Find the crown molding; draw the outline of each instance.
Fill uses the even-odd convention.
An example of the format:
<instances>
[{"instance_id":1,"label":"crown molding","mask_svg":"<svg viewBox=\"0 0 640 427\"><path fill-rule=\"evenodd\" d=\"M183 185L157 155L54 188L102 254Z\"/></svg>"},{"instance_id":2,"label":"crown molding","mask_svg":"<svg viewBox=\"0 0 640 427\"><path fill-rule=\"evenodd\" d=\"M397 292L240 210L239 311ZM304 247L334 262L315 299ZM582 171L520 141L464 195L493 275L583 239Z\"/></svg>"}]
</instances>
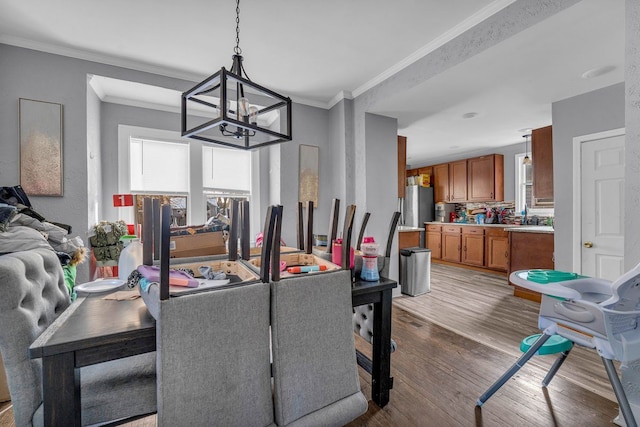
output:
<instances>
[{"instance_id":1,"label":"crown molding","mask_svg":"<svg viewBox=\"0 0 640 427\"><path fill-rule=\"evenodd\" d=\"M130 69L194 82L200 81L207 77L202 75L168 67L159 66L143 62L130 59L118 58L113 56L95 52L88 51L76 48L59 46L49 43L30 40L18 37L4 35L0 35L0 43L43 52L77 59Z\"/></svg>"},{"instance_id":2,"label":"crown molding","mask_svg":"<svg viewBox=\"0 0 640 427\"><path fill-rule=\"evenodd\" d=\"M483 21L493 15L515 2L517 0L496 0L438 37L401 61L367 82L353 91L353 96L357 97L392 76L439 48Z\"/></svg>"}]
</instances>

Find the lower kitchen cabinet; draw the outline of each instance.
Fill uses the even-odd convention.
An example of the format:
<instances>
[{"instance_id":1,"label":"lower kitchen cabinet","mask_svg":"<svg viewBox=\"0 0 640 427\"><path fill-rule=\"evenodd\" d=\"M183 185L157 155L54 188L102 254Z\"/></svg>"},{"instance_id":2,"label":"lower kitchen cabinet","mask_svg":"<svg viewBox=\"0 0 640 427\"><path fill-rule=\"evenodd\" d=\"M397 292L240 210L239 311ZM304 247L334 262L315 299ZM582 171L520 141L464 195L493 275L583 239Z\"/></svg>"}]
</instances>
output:
<instances>
[{"instance_id":1,"label":"lower kitchen cabinet","mask_svg":"<svg viewBox=\"0 0 640 427\"><path fill-rule=\"evenodd\" d=\"M442 259L442 226L436 225L426 224L426 233L425 244L426 248L430 249L432 259Z\"/></svg>"},{"instance_id":2,"label":"lower kitchen cabinet","mask_svg":"<svg viewBox=\"0 0 640 427\"><path fill-rule=\"evenodd\" d=\"M482 267L484 266L484 227L462 227L462 233L461 235L462 239L461 262L467 264Z\"/></svg>"},{"instance_id":3,"label":"lower kitchen cabinet","mask_svg":"<svg viewBox=\"0 0 640 427\"><path fill-rule=\"evenodd\" d=\"M509 275L512 271L535 269L554 269L554 233L523 232L511 231L509 235ZM537 302L541 302L541 294L514 285L514 295Z\"/></svg>"},{"instance_id":4,"label":"lower kitchen cabinet","mask_svg":"<svg viewBox=\"0 0 640 427\"><path fill-rule=\"evenodd\" d=\"M461 261L461 226L442 226L442 260L460 263Z\"/></svg>"},{"instance_id":5,"label":"lower kitchen cabinet","mask_svg":"<svg viewBox=\"0 0 640 427\"><path fill-rule=\"evenodd\" d=\"M506 272L508 270L509 262L509 247L508 232L501 228L486 228L485 233L485 267Z\"/></svg>"}]
</instances>

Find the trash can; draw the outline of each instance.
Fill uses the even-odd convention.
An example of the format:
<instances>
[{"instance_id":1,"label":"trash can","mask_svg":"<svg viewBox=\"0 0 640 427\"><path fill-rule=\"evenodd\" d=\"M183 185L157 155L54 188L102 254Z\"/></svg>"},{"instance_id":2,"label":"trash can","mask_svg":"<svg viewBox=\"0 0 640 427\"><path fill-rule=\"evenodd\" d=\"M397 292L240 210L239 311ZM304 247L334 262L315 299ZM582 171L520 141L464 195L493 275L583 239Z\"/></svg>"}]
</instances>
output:
<instances>
[{"instance_id":1,"label":"trash can","mask_svg":"<svg viewBox=\"0 0 640 427\"><path fill-rule=\"evenodd\" d=\"M417 296L425 293L430 292L430 274L431 254L429 249L418 247L405 248L400 250L401 272L401 293L411 296Z\"/></svg>"}]
</instances>

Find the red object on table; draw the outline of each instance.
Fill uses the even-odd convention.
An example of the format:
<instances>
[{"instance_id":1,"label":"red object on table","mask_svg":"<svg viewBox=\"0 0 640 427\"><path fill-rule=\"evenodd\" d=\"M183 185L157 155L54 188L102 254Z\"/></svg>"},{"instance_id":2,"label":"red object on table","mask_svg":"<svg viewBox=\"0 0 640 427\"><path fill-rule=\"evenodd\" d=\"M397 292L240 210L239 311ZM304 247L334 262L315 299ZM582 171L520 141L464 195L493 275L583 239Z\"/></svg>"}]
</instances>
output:
<instances>
[{"instance_id":1,"label":"red object on table","mask_svg":"<svg viewBox=\"0 0 640 427\"><path fill-rule=\"evenodd\" d=\"M455 220L457 217L456 213L454 212L450 212L450 222L455 222Z\"/></svg>"}]
</instances>

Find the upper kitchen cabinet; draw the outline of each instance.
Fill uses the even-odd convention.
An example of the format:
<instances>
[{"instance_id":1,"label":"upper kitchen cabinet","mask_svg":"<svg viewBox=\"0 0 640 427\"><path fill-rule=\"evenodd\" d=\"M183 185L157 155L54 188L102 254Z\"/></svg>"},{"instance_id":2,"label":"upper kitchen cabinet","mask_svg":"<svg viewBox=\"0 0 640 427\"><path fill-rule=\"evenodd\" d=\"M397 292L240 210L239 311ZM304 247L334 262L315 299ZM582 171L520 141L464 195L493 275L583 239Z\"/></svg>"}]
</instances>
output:
<instances>
[{"instance_id":1,"label":"upper kitchen cabinet","mask_svg":"<svg viewBox=\"0 0 640 427\"><path fill-rule=\"evenodd\" d=\"M532 162L533 181L532 188L532 195L537 200L549 202L553 201L554 196L553 181L553 156L552 133L552 126L548 126L543 128L534 129L531 136Z\"/></svg>"},{"instance_id":2,"label":"upper kitchen cabinet","mask_svg":"<svg viewBox=\"0 0 640 427\"><path fill-rule=\"evenodd\" d=\"M449 163L449 175L450 197L450 202L462 202L467 201L467 159Z\"/></svg>"},{"instance_id":3,"label":"upper kitchen cabinet","mask_svg":"<svg viewBox=\"0 0 640 427\"><path fill-rule=\"evenodd\" d=\"M406 146L407 138L403 136L397 136L398 141L397 158L398 167L397 171L398 175L398 198L405 198L406 174Z\"/></svg>"},{"instance_id":4,"label":"upper kitchen cabinet","mask_svg":"<svg viewBox=\"0 0 640 427\"><path fill-rule=\"evenodd\" d=\"M468 201L473 202L503 201L504 197L504 162L503 155L496 154L467 159L467 185Z\"/></svg>"},{"instance_id":5,"label":"upper kitchen cabinet","mask_svg":"<svg viewBox=\"0 0 640 427\"><path fill-rule=\"evenodd\" d=\"M434 187L434 194L435 202L450 202L450 196L449 165L447 162L446 164L433 165L433 177L432 184Z\"/></svg>"}]
</instances>

